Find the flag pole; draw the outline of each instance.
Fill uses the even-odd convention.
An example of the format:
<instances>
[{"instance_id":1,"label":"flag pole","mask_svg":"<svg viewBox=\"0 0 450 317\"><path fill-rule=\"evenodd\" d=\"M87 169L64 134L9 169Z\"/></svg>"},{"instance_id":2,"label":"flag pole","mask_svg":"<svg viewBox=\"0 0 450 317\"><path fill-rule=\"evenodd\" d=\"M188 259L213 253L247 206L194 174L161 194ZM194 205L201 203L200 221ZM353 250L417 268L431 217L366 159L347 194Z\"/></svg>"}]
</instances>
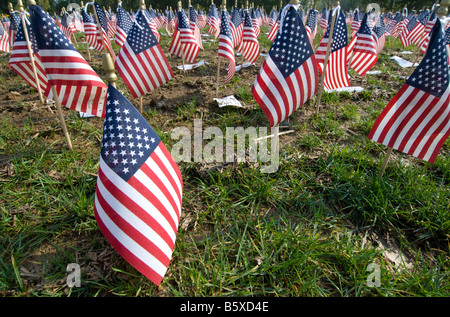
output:
<instances>
[{"instance_id":1,"label":"flag pole","mask_svg":"<svg viewBox=\"0 0 450 317\"><path fill-rule=\"evenodd\" d=\"M332 45L335 22L335 21L339 13L340 8L338 7L339 5L339 1L336 1L335 4L334 14L332 17L329 36L328 38L327 49L324 61L323 69L321 78L320 79L320 83L317 101L316 106L316 114L318 114L318 110L319 108L324 87L324 80L326 73L328 61ZM326 33L326 30L323 31ZM333 15L333 10L332 13Z\"/></svg>"},{"instance_id":2,"label":"flag pole","mask_svg":"<svg viewBox=\"0 0 450 317\"><path fill-rule=\"evenodd\" d=\"M382 164L380 171L380 177L382 177L385 171L385 169L389 160L390 157L393 150L393 148L389 147L386 153L383 161Z\"/></svg>"},{"instance_id":3,"label":"flag pole","mask_svg":"<svg viewBox=\"0 0 450 317\"><path fill-rule=\"evenodd\" d=\"M33 51L29 39L25 18L25 14L23 6L22 0L18 0L18 2L17 2L21 18L22 27L24 32L24 36L27 44L27 48L32 68L36 85L40 100L43 105L45 105L45 101L42 92L39 79L37 73Z\"/></svg>"}]
</instances>

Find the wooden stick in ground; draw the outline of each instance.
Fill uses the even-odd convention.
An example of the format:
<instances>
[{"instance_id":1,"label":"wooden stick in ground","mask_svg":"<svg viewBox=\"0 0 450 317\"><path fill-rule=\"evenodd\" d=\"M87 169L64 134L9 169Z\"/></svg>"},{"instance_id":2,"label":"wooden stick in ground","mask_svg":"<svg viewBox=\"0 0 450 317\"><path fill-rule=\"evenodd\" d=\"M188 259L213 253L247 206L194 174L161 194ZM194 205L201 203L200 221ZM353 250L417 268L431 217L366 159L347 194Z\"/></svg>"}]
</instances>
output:
<instances>
[{"instance_id":1,"label":"wooden stick in ground","mask_svg":"<svg viewBox=\"0 0 450 317\"><path fill-rule=\"evenodd\" d=\"M140 112L142 115L143 111L143 98L144 97L140 96Z\"/></svg>"},{"instance_id":2,"label":"wooden stick in ground","mask_svg":"<svg viewBox=\"0 0 450 317\"><path fill-rule=\"evenodd\" d=\"M390 156L392 152L393 148L389 147L385 155L385 157L382 164L380 171L380 177L382 177L385 171L385 169L389 160Z\"/></svg>"},{"instance_id":3,"label":"wooden stick in ground","mask_svg":"<svg viewBox=\"0 0 450 317\"><path fill-rule=\"evenodd\" d=\"M216 85L216 98L218 98L218 93L219 83L220 67L221 62L221 58L219 55L218 60L217 74Z\"/></svg>"},{"instance_id":4,"label":"wooden stick in ground","mask_svg":"<svg viewBox=\"0 0 450 317\"><path fill-rule=\"evenodd\" d=\"M327 66L330 53L332 45L335 22L337 17L339 13L340 8L336 7L334 10L334 14L332 18L330 29L327 46L327 49L324 61L322 75L320 79L318 95L316 105L316 115L318 112L324 87L324 81L326 74ZM337 2L337 5L339 5L339 2Z\"/></svg>"},{"instance_id":5,"label":"wooden stick in ground","mask_svg":"<svg viewBox=\"0 0 450 317\"><path fill-rule=\"evenodd\" d=\"M72 148L72 144L70 138L67 127L65 123L64 117L62 111L60 102L59 97L56 90L55 86L52 86L52 91L56 106L58 115L60 122L60 124L63 130L67 143L68 146L71 151L73 150Z\"/></svg>"},{"instance_id":6,"label":"wooden stick in ground","mask_svg":"<svg viewBox=\"0 0 450 317\"><path fill-rule=\"evenodd\" d=\"M41 103L45 106L45 102L41 88L39 79L37 73L33 51L29 38L27 29L26 25L25 16L22 0L18 0L18 5L20 13L22 26L27 46L27 48L30 60L37 89Z\"/></svg>"}]
</instances>

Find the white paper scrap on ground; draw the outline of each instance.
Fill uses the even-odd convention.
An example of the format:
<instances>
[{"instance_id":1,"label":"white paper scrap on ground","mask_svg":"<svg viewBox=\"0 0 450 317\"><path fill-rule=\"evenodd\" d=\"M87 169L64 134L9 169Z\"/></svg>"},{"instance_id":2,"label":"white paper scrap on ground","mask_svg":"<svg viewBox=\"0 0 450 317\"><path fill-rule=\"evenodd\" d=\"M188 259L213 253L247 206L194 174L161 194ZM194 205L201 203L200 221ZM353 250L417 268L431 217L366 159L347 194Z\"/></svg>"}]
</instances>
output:
<instances>
[{"instance_id":1,"label":"white paper scrap on ground","mask_svg":"<svg viewBox=\"0 0 450 317\"><path fill-rule=\"evenodd\" d=\"M369 71L365 73L367 74L371 74L372 75L376 74L380 74L383 72L381 71Z\"/></svg>"},{"instance_id":2,"label":"white paper scrap on ground","mask_svg":"<svg viewBox=\"0 0 450 317\"><path fill-rule=\"evenodd\" d=\"M201 66L208 63L203 60L200 61L194 64L185 64L184 66L184 70L189 70L200 67ZM179 68L177 69L183 70L183 65L180 65L176 67Z\"/></svg>"},{"instance_id":3,"label":"white paper scrap on ground","mask_svg":"<svg viewBox=\"0 0 450 317\"><path fill-rule=\"evenodd\" d=\"M327 92L345 92L343 91L350 92L360 92L364 90L364 88L359 86L352 86L348 87L343 87L335 89L329 89L325 88L323 89Z\"/></svg>"},{"instance_id":4,"label":"white paper scrap on ground","mask_svg":"<svg viewBox=\"0 0 450 317\"><path fill-rule=\"evenodd\" d=\"M79 116L83 118L91 117L95 117L95 115L82 112L79 112Z\"/></svg>"},{"instance_id":5,"label":"white paper scrap on ground","mask_svg":"<svg viewBox=\"0 0 450 317\"><path fill-rule=\"evenodd\" d=\"M400 52L400 54L410 55L413 54L411 51L404 51Z\"/></svg>"},{"instance_id":6,"label":"white paper scrap on ground","mask_svg":"<svg viewBox=\"0 0 450 317\"><path fill-rule=\"evenodd\" d=\"M397 62L399 66L403 67L401 68L405 68L412 67L413 65L413 63L401 58L402 57L394 56L390 58ZM417 66L420 64L416 63L415 62L414 66Z\"/></svg>"},{"instance_id":7,"label":"white paper scrap on ground","mask_svg":"<svg viewBox=\"0 0 450 317\"><path fill-rule=\"evenodd\" d=\"M242 107L242 104L233 96L235 95L231 95L224 98L214 98L213 100L217 101L219 106L219 107L230 106Z\"/></svg>"},{"instance_id":8,"label":"white paper scrap on ground","mask_svg":"<svg viewBox=\"0 0 450 317\"><path fill-rule=\"evenodd\" d=\"M243 65L237 65L235 70L236 72L241 70L241 68L246 68L252 66L252 64L248 62L245 63L241 64Z\"/></svg>"}]
</instances>

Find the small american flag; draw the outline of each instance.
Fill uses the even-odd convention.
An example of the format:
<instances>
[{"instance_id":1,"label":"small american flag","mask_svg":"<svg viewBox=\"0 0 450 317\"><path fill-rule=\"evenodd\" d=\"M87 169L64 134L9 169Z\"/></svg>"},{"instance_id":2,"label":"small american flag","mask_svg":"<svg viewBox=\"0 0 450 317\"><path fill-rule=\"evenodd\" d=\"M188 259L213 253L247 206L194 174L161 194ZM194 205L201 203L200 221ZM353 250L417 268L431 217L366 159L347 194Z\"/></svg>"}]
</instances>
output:
<instances>
[{"instance_id":1,"label":"small american flag","mask_svg":"<svg viewBox=\"0 0 450 317\"><path fill-rule=\"evenodd\" d=\"M72 36L75 32L76 30L71 23L69 16L70 15L66 12L65 12L62 17L61 22L61 29L64 34L68 39L71 44L72 42Z\"/></svg>"},{"instance_id":2,"label":"small american flag","mask_svg":"<svg viewBox=\"0 0 450 317\"><path fill-rule=\"evenodd\" d=\"M173 78L173 72L156 38L148 23L147 19L142 10L135 15L135 21L117 58L115 64L118 72L135 99L153 90Z\"/></svg>"},{"instance_id":3,"label":"small american flag","mask_svg":"<svg viewBox=\"0 0 450 317\"><path fill-rule=\"evenodd\" d=\"M230 28L234 45L238 52L242 52L243 30L243 22L241 13L236 7L232 12L230 23Z\"/></svg>"},{"instance_id":4,"label":"small american flag","mask_svg":"<svg viewBox=\"0 0 450 317\"><path fill-rule=\"evenodd\" d=\"M376 45L376 49L377 53L380 53L383 48L384 48L386 39L386 30L385 25L383 21L383 19L380 19L378 23L373 27L374 37L374 38Z\"/></svg>"},{"instance_id":5,"label":"small american flag","mask_svg":"<svg viewBox=\"0 0 450 317\"><path fill-rule=\"evenodd\" d=\"M174 248L181 213L183 180L178 167L169 152L153 129L131 103L110 84L108 88L107 111L105 118L94 206L95 217L101 231L109 242L125 260L156 285L160 284L168 268Z\"/></svg>"},{"instance_id":6,"label":"small american flag","mask_svg":"<svg viewBox=\"0 0 450 317\"><path fill-rule=\"evenodd\" d=\"M88 45L97 51L100 52L104 49L102 42L101 36L99 35L96 24L94 23L92 19L87 13L84 8L81 8L81 13L83 20L85 35L85 39Z\"/></svg>"},{"instance_id":7,"label":"small american flag","mask_svg":"<svg viewBox=\"0 0 450 317\"><path fill-rule=\"evenodd\" d=\"M21 25L21 19L19 15L19 14L12 12L10 16L11 17L10 24L9 34L10 42L10 47L13 47L19 25Z\"/></svg>"},{"instance_id":8,"label":"small american flag","mask_svg":"<svg viewBox=\"0 0 450 317\"><path fill-rule=\"evenodd\" d=\"M328 10L325 8L324 8L321 15L319 22L319 26L324 29L326 30L328 27L328 20L329 10Z\"/></svg>"},{"instance_id":9,"label":"small american flag","mask_svg":"<svg viewBox=\"0 0 450 317\"><path fill-rule=\"evenodd\" d=\"M169 48L169 52L178 56L182 58L190 63L194 63L198 55L200 49L192 31L190 28L189 22L187 17L183 10L178 10L178 21L175 30L173 34L172 42Z\"/></svg>"},{"instance_id":10,"label":"small american flag","mask_svg":"<svg viewBox=\"0 0 450 317\"><path fill-rule=\"evenodd\" d=\"M315 55L321 73L323 74L324 61L327 49L332 18L332 15L337 14L333 33L331 50L328 61L326 73L324 80L324 87L328 89L335 89L350 86L347 65L348 61L347 50L347 30L345 22L345 17L339 6L334 9L338 11L330 15L330 22L327 30L320 43Z\"/></svg>"},{"instance_id":11,"label":"small american flag","mask_svg":"<svg viewBox=\"0 0 450 317\"><path fill-rule=\"evenodd\" d=\"M242 54L245 59L251 64L253 64L259 56L260 52L260 46L250 19L248 12L245 12L244 24L243 33L243 43Z\"/></svg>"},{"instance_id":12,"label":"small american flag","mask_svg":"<svg viewBox=\"0 0 450 317\"><path fill-rule=\"evenodd\" d=\"M311 45L313 45L313 41L315 37L317 29L317 12L313 9L311 9L308 14L306 24L305 26Z\"/></svg>"},{"instance_id":13,"label":"small american flag","mask_svg":"<svg viewBox=\"0 0 450 317\"><path fill-rule=\"evenodd\" d=\"M206 18L204 12L202 11L198 8L197 12L197 16L198 24L200 31L204 29L206 25Z\"/></svg>"},{"instance_id":14,"label":"small american flag","mask_svg":"<svg viewBox=\"0 0 450 317\"><path fill-rule=\"evenodd\" d=\"M406 47L412 44L414 44L420 46L420 45L422 41L425 27L426 26L421 23L418 20L415 16L412 16L405 29L400 35L400 37L403 47Z\"/></svg>"},{"instance_id":15,"label":"small american flag","mask_svg":"<svg viewBox=\"0 0 450 317\"><path fill-rule=\"evenodd\" d=\"M428 19L427 23L425 27L424 34L424 39L422 43L421 42L420 50L422 54L424 54L428 45L431 31L437 19L436 12L436 11L434 8Z\"/></svg>"},{"instance_id":16,"label":"small american flag","mask_svg":"<svg viewBox=\"0 0 450 317\"><path fill-rule=\"evenodd\" d=\"M281 18L278 16L276 21L274 22L270 28L267 38L272 42L274 41L278 33L278 31L280 26L280 22L279 18Z\"/></svg>"},{"instance_id":17,"label":"small american flag","mask_svg":"<svg viewBox=\"0 0 450 317\"><path fill-rule=\"evenodd\" d=\"M147 19L147 21L158 43L160 43L161 39L161 36L158 31L158 27L157 18L153 11L154 10L149 11L147 10L143 10L144 13Z\"/></svg>"},{"instance_id":18,"label":"small american flag","mask_svg":"<svg viewBox=\"0 0 450 317\"><path fill-rule=\"evenodd\" d=\"M38 90L31 61L29 55L28 48L22 24L18 22L16 32L16 37L8 65L12 69L18 74L31 86L36 90ZM49 88L47 76L43 66L41 57L37 48L34 32L30 25L26 22L27 28L27 32L33 54L34 62L39 83L40 89L47 97L51 97L51 92Z\"/></svg>"},{"instance_id":19,"label":"small american flag","mask_svg":"<svg viewBox=\"0 0 450 317\"><path fill-rule=\"evenodd\" d=\"M233 77L235 73L235 66L234 47L230 29L230 24L228 16L226 10L222 10L221 16L221 20L219 40L218 56L226 58L229 62L227 69L227 76L224 83L228 83Z\"/></svg>"},{"instance_id":20,"label":"small american flag","mask_svg":"<svg viewBox=\"0 0 450 317\"><path fill-rule=\"evenodd\" d=\"M30 5L31 23L36 39L37 46L42 60L43 67L47 75L49 86L54 86L59 98L61 104L71 109L101 117L104 117L104 104L106 97L107 87L104 83L69 41L59 28L54 24L51 18L38 6L34 5Z\"/></svg>"},{"instance_id":21,"label":"small american flag","mask_svg":"<svg viewBox=\"0 0 450 317\"><path fill-rule=\"evenodd\" d=\"M260 33L261 33L259 21L257 16L256 15L256 9L255 11L252 7L250 10L250 16L251 20L255 33L256 37L259 37Z\"/></svg>"},{"instance_id":22,"label":"small american flag","mask_svg":"<svg viewBox=\"0 0 450 317\"><path fill-rule=\"evenodd\" d=\"M429 47L422 61L399 91L388 104L377 119L368 136L369 139L431 163L434 162L442 146L450 134L450 76L446 45L441 23L439 18L433 26Z\"/></svg>"},{"instance_id":23,"label":"small american flag","mask_svg":"<svg viewBox=\"0 0 450 317\"><path fill-rule=\"evenodd\" d=\"M10 45L8 32L6 31L0 23L0 51L8 52L9 54L10 50Z\"/></svg>"},{"instance_id":24,"label":"small american flag","mask_svg":"<svg viewBox=\"0 0 450 317\"><path fill-rule=\"evenodd\" d=\"M214 38L218 38L220 31L220 22L218 12L216 6L212 3L210 11L207 18L208 32L209 34L214 36Z\"/></svg>"},{"instance_id":25,"label":"small american flag","mask_svg":"<svg viewBox=\"0 0 450 317\"><path fill-rule=\"evenodd\" d=\"M130 17L128 13L121 7L123 6L118 6L117 11L117 22L115 36L115 40L116 44L122 47L126 39L127 35L131 29L133 24L133 22Z\"/></svg>"},{"instance_id":26,"label":"small american flag","mask_svg":"<svg viewBox=\"0 0 450 317\"><path fill-rule=\"evenodd\" d=\"M298 13L293 5L287 5L284 10L288 12L285 17L281 22L282 24L278 35L270 49L268 54L252 87L252 93L256 101L268 118L272 127L277 125L288 117L299 107L314 95L318 89L318 72L313 50L302 22Z\"/></svg>"},{"instance_id":27,"label":"small american flag","mask_svg":"<svg viewBox=\"0 0 450 317\"><path fill-rule=\"evenodd\" d=\"M369 15L365 14L360 24L360 28L356 34L356 40L352 60L350 65L360 76L364 76L376 63L378 58L377 55L375 39L376 35L369 26L367 19Z\"/></svg>"},{"instance_id":28,"label":"small american flag","mask_svg":"<svg viewBox=\"0 0 450 317\"><path fill-rule=\"evenodd\" d=\"M351 30L356 33L357 32L358 32L361 26L361 21L359 11L358 9L355 9L351 26Z\"/></svg>"},{"instance_id":29,"label":"small american flag","mask_svg":"<svg viewBox=\"0 0 450 317\"><path fill-rule=\"evenodd\" d=\"M189 13L190 27L198 44L201 50L202 49L203 49L202 41L201 39L200 30L198 24L197 18L197 14L193 6L190 6L189 9Z\"/></svg>"},{"instance_id":30,"label":"small american flag","mask_svg":"<svg viewBox=\"0 0 450 317\"><path fill-rule=\"evenodd\" d=\"M95 1L93 4L98 18L101 30L102 35L101 33L103 43L106 47L114 61L115 61L116 57L115 53L112 47L109 35L108 34L108 20L106 16L104 11L101 8Z\"/></svg>"}]
</instances>

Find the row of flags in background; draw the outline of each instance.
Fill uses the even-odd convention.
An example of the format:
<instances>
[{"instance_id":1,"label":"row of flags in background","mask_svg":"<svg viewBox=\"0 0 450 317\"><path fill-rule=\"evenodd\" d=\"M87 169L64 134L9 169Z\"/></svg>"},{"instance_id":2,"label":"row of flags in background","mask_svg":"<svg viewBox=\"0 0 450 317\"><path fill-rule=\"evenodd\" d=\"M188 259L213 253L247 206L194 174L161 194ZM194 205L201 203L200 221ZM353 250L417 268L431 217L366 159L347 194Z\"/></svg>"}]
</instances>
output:
<instances>
[{"instance_id":1,"label":"row of flags in background","mask_svg":"<svg viewBox=\"0 0 450 317\"><path fill-rule=\"evenodd\" d=\"M305 12L291 3L279 11L273 9L267 16L264 11L252 8L245 10L233 8L231 13L212 4L208 14L191 6L186 10L156 12L152 9L129 13L119 4L116 13L104 10L95 2L89 2L80 12L51 17L38 6L29 6L30 18L24 17L38 79L36 81L19 13L14 13L2 23L0 38L7 43L0 46L7 53L12 46L9 66L34 88L40 88L48 99L57 98L68 108L105 118L94 210L101 231L118 252L138 270L156 284L160 283L167 269L173 250L181 212L182 178L178 167L154 131L140 114L114 86L105 84L76 49L75 32L84 32L87 45L100 52L106 50L112 55L116 69L134 98L139 98L172 79L174 74L161 47L159 29L164 28L171 38L168 52L193 64L202 48L201 32L206 28L209 35L219 42L218 57L228 62L225 83L229 83L236 73L235 53L239 52L251 64L260 56L259 39L262 25L269 25L267 37L273 43L252 86L252 94L273 127L277 126L319 91L319 80L323 78L323 88L331 90L350 86L349 67L363 77L375 64L388 36L401 39L403 45L413 44L420 48L424 59L378 118L369 135L370 139L432 163L450 133L448 38L448 28L441 24L434 11L426 10L417 14L365 14L356 9L346 14L338 7L320 12L311 9ZM319 45L315 49L313 43L319 27L323 29ZM111 46L112 40L121 48L116 56ZM89 6L93 7L93 14L88 13Z\"/></svg>"}]
</instances>

